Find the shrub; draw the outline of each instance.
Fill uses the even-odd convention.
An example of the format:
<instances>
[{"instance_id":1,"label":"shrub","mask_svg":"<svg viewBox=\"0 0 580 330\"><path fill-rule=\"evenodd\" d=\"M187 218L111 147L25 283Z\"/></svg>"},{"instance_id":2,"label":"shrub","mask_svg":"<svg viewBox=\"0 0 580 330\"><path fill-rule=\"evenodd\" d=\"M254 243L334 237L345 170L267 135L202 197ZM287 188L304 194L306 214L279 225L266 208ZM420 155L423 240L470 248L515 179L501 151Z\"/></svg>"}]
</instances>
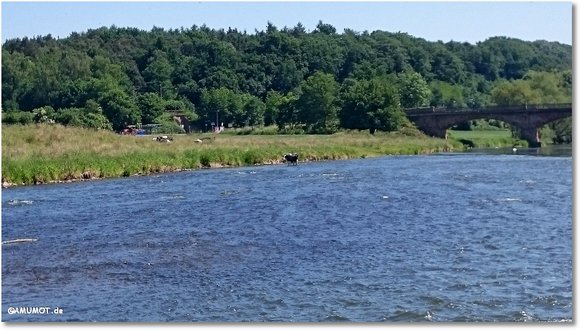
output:
<instances>
[{"instance_id":1,"label":"shrub","mask_svg":"<svg viewBox=\"0 0 580 330\"><path fill-rule=\"evenodd\" d=\"M14 112L3 112L2 115L2 122L6 124L23 124L21 125L32 124L34 121L34 114L30 112L16 111Z\"/></svg>"},{"instance_id":2,"label":"shrub","mask_svg":"<svg viewBox=\"0 0 580 330\"><path fill-rule=\"evenodd\" d=\"M153 129L152 132L154 134L178 134L185 133L185 131L173 118L170 114L165 113L154 120L155 123L161 125Z\"/></svg>"},{"instance_id":3,"label":"shrub","mask_svg":"<svg viewBox=\"0 0 580 330\"><path fill-rule=\"evenodd\" d=\"M112 126L108 119L101 113L88 112L84 109L76 108L68 108L64 109L59 109L55 116L55 121L65 126L72 126L88 128L99 129L106 129L111 130Z\"/></svg>"}]
</instances>

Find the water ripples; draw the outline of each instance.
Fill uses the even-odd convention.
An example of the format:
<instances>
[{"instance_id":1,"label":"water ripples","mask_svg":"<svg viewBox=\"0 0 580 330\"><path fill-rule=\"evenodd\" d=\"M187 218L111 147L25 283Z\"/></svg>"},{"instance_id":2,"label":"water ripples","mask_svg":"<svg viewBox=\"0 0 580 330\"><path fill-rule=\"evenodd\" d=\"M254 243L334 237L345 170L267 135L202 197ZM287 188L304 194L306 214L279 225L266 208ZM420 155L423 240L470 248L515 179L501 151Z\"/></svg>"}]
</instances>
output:
<instances>
[{"instance_id":1,"label":"water ripples","mask_svg":"<svg viewBox=\"0 0 580 330\"><path fill-rule=\"evenodd\" d=\"M546 158L538 165L535 157L517 156L454 155L450 156L393 157L309 164L201 171L65 185L8 189L3 195L3 238L39 238L33 243L3 245L3 305L52 305L67 307L66 320L72 321L333 322L570 322L572 313L572 283L571 158ZM26 316L9 316L3 309L3 320L27 321ZM550 175L546 167L559 176Z\"/></svg>"}]
</instances>

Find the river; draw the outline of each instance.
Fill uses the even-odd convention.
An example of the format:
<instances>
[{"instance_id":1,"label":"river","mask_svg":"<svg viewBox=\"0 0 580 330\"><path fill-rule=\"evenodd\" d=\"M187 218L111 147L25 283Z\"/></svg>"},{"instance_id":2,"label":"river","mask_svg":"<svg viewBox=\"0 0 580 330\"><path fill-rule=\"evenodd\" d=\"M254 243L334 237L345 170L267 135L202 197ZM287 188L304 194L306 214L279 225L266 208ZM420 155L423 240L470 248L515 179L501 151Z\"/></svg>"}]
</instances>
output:
<instances>
[{"instance_id":1,"label":"river","mask_svg":"<svg viewBox=\"0 0 580 330\"><path fill-rule=\"evenodd\" d=\"M534 150L483 152L413 156L395 156L356 160L205 170L161 175L4 189L2 193L2 241L29 238L38 240L2 245L2 322L34 321L227 322L255 321L308 322L341 321L368 322L401 322L424 321L443 322L572 321L572 159L570 151L543 157ZM47 307L35 311L26 307Z\"/></svg>"}]
</instances>

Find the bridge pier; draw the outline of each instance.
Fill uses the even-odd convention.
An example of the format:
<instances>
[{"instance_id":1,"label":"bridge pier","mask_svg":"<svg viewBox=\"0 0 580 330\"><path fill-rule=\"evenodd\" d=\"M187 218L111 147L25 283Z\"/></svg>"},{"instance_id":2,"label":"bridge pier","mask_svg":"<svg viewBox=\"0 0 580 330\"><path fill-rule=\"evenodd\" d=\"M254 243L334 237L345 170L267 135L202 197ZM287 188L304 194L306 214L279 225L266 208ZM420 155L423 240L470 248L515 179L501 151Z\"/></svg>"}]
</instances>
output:
<instances>
[{"instance_id":1,"label":"bridge pier","mask_svg":"<svg viewBox=\"0 0 580 330\"><path fill-rule=\"evenodd\" d=\"M525 128L520 128L520 137L528 142L528 146L531 148L537 148L541 147L541 143L539 133L539 129L534 127L529 127Z\"/></svg>"}]
</instances>

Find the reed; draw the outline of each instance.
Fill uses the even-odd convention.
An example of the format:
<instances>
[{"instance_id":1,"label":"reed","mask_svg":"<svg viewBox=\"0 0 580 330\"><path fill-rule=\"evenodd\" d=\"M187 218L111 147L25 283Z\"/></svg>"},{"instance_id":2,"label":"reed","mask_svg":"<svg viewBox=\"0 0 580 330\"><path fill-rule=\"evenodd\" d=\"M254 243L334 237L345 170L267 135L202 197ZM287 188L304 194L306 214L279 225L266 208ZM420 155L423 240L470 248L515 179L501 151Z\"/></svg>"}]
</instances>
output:
<instances>
[{"instance_id":1,"label":"reed","mask_svg":"<svg viewBox=\"0 0 580 330\"><path fill-rule=\"evenodd\" d=\"M385 133L369 134L365 132L342 132L331 135L261 135L205 134L175 135L173 143L161 143L154 141L152 136L121 136L108 131L100 131L55 125L2 125L2 179L4 184L38 184L42 183L137 175L204 168L260 165L282 163L284 153L295 152L300 153L300 161L314 161L372 157L384 155L429 153L462 149L462 145L455 141L429 138L421 134ZM201 139L203 143L197 143L196 139Z\"/></svg>"}]
</instances>

